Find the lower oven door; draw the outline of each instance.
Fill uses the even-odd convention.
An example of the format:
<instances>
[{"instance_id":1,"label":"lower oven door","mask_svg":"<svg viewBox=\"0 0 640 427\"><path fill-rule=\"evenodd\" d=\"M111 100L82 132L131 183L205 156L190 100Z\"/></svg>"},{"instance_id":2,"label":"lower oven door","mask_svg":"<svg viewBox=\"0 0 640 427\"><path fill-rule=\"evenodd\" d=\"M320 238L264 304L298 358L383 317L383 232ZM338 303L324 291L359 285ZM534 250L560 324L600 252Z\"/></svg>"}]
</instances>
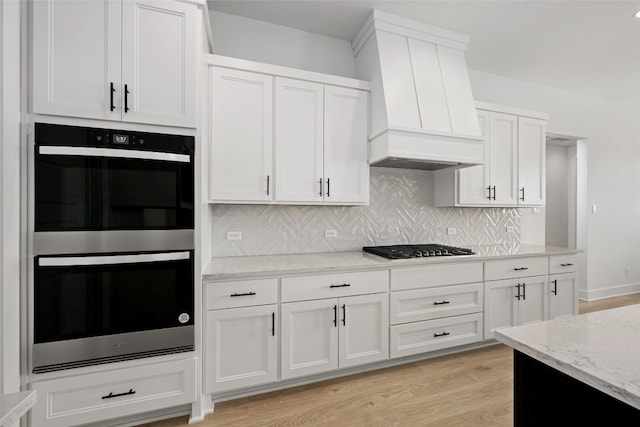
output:
<instances>
[{"instance_id":1,"label":"lower oven door","mask_svg":"<svg viewBox=\"0 0 640 427\"><path fill-rule=\"evenodd\" d=\"M194 342L193 320L194 297L193 251L129 254L73 256L35 256L34 277L34 325L33 372L39 372L175 352L193 350Z\"/></svg>"}]
</instances>

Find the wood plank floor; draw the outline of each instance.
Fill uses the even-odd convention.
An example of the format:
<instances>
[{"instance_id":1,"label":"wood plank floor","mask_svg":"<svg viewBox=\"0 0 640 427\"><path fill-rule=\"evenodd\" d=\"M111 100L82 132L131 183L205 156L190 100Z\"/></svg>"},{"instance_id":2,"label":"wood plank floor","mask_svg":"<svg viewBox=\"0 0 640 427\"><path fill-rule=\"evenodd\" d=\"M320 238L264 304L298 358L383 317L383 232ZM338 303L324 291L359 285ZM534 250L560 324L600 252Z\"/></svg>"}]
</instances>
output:
<instances>
[{"instance_id":1,"label":"wood plank floor","mask_svg":"<svg viewBox=\"0 0 640 427\"><path fill-rule=\"evenodd\" d=\"M216 404L214 413L206 417L205 422L196 425L204 427L315 426L393 427L436 426L440 427L489 426L512 426L513 382L513 361L511 348L501 345L491 347L328 381ZM640 303L640 293L590 302L580 301L580 312L583 313ZM188 416L147 424L146 427L169 427L188 426Z\"/></svg>"}]
</instances>

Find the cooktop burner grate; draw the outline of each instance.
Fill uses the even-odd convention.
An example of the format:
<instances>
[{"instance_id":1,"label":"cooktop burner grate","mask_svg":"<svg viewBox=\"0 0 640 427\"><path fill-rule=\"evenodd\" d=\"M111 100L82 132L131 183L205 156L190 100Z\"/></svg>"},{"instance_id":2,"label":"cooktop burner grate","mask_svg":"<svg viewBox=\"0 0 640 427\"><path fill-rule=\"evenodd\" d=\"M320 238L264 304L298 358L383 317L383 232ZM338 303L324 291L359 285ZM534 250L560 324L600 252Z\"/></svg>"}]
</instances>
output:
<instances>
[{"instance_id":1,"label":"cooktop burner grate","mask_svg":"<svg viewBox=\"0 0 640 427\"><path fill-rule=\"evenodd\" d=\"M363 251L390 259L404 259L422 257L459 256L462 255L472 255L476 254L471 249L448 246L437 244L409 244L407 245L373 246L367 247L363 247Z\"/></svg>"}]
</instances>

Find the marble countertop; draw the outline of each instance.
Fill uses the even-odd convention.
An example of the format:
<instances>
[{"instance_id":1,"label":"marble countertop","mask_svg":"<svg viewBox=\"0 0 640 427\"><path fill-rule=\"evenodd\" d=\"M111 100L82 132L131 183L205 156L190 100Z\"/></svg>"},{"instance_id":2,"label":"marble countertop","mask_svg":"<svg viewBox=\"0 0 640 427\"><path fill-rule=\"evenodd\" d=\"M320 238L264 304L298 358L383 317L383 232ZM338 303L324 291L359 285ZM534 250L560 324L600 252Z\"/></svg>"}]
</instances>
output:
<instances>
[{"instance_id":1,"label":"marble countertop","mask_svg":"<svg viewBox=\"0 0 640 427\"><path fill-rule=\"evenodd\" d=\"M548 321L532 323L510 328L500 329L495 332L496 339L531 357L556 369L640 410L640 304L575 316L564 316Z\"/></svg>"},{"instance_id":2,"label":"marble countertop","mask_svg":"<svg viewBox=\"0 0 640 427\"><path fill-rule=\"evenodd\" d=\"M321 273L394 268L398 267L444 263L478 261L529 256L544 256L579 253L579 251L555 247L526 245L510 246L487 245L483 246L469 246L477 255L465 256L426 258L417 258L402 260L390 260L360 251L273 255L236 257L214 257L203 272L203 280L220 280L266 276Z\"/></svg>"}]
</instances>

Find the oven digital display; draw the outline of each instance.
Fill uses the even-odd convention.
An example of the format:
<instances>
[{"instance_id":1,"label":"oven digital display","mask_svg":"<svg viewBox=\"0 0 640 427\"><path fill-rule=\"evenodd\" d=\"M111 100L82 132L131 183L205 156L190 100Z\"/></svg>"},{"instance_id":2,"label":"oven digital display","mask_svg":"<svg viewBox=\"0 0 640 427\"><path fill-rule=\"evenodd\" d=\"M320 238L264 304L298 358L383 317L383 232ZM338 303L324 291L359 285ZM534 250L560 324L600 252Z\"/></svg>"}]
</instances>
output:
<instances>
[{"instance_id":1,"label":"oven digital display","mask_svg":"<svg viewBox=\"0 0 640 427\"><path fill-rule=\"evenodd\" d=\"M113 134L113 142L114 144L125 145L129 145L129 135Z\"/></svg>"}]
</instances>

